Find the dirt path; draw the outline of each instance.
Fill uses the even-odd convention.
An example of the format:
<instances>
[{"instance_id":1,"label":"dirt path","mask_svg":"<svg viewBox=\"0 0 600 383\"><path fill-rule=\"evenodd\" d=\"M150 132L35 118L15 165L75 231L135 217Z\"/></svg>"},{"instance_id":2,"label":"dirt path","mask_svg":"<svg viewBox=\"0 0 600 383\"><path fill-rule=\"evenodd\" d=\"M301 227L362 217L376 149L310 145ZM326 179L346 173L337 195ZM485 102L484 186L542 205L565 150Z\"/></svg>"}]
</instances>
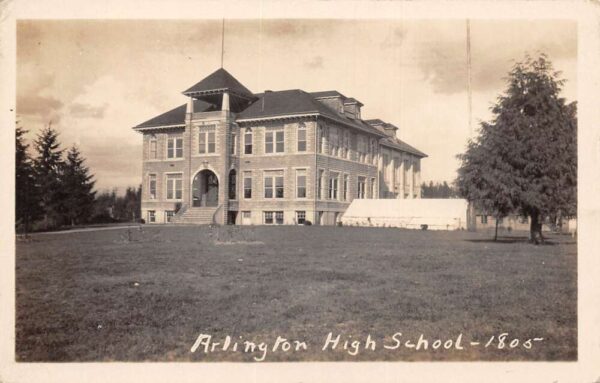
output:
<instances>
[{"instance_id":1,"label":"dirt path","mask_svg":"<svg viewBox=\"0 0 600 383\"><path fill-rule=\"evenodd\" d=\"M45 235L64 234L84 232L99 231L111 230L122 229L130 229L132 228L137 229L142 225L129 225L125 226L120 226L98 227L94 227L75 229L46 232L32 233L29 235Z\"/></svg>"}]
</instances>

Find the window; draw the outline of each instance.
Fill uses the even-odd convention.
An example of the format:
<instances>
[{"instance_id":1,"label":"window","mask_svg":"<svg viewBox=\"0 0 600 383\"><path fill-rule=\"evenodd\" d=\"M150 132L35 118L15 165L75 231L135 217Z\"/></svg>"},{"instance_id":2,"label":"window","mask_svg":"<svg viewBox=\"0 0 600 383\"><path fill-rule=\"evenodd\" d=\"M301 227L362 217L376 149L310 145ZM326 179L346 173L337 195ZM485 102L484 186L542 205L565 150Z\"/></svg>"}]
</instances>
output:
<instances>
[{"instance_id":1,"label":"window","mask_svg":"<svg viewBox=\"0 0 600 383\"><path fill-rule=\"evenodd\" d=\"M247 199L251 199L252 197L252 176L250 172L244 172L244 178L243 182L244 192L244 198Z\"/></svg>"},{"instance_id":2,"label":"window","mask_svg":"<svg viewBox=\"0 0 600 383\"><path fill-rule=\"evenodd\" d=\"M300 169L296 170L296 198L306 198L306 170L304 169Z\"/></svg>"},{"instance_id":3,"label":"window","mask_svg":"<svg viewBox=\"0 0 600 383\"><path fill-rule=\"evenodd\" d=\"M330 149L329 154L332 156L337 156L338 148L338 132L337 128L331 126L330 131L329 139L330 143L329 146Z\"/></svg>"},{"instance_id":4,"label":"window","mask_svg":"<svg viewBox=\"0 0 600 383\"><path fill-rule=\"evenodd\" d=\"M265 153L284 153L284 131L278 131L272 132L265 132Z\"/></svg>"},{"instance_id":5,"label":"window","mask_svg":"<svg viewBox=\"0 0 600 383\"><path fill-rule=\"evenodd\" d=\"M266 132L265 135L265 153L273 153L273 132Z\"/></svg>"},{"instance_id":6,"label":"window","mask_svg":"<svg viewBox=\"0 0 600 383\"><path fill-rule=\"evenodd\" d=\"M483 224L487 224L487 215L481 215L481 223Z\"/></svg>"},{"instance_id":7,"label":"window","mask_svg":"<svg viewBox=\"0 0 600 383\"><path fill-rule=\"evenodd\" d=\"M283 224L284 222L283 211L276 211L275 214L275 223L278 224Z\"/></svg>"},{"instance_id":8,"label":"window","mask_svg":"<svg viewBox=\"0 0 600 383\"><path fill-rule=\"evenodd\" d=\"M215 153L216 149L216 140L214 131L203 131L199 133L199 154L210 153Z\"/></svg>"},{"instance_id":9,"label":"window","mask_svg":"<svg viewBox=\"0 0 600 383\"><path fill-rule=\"evenodd\" d=\"M283 153L284 151L285 140L284 137L284 131L277 131L276 134L276 152L279 153Z\"/></svg>"},{"instance_id":10,"label":"window","mask_svg":"<svg viewBox=\"0 0 600 383\"><path fill-rule=\"evenodd\" d=\"M348 199L348 191L349 181L349 177L346 173L343 178L343 193L342 197L343 201L347 201Z\"/></svg>"},{"instance_id":11,"label":"window","mask_svg":"<svg viewBox=\"0 0 600 383\"><path fill-rule=\"evenodd\" d=\"M167 183L166 181L167 189L167 200L178 200L182 199L182 174L167 174Z\"/></svg>"},{"instance_id":12,"label":"window","mask_svg":"<svg viewBox=\"0 0 600 383\"><path fill-rule=\"evenodd\" d=\"M152 159L156 159L157 157L157 140L155 139L151 139L149 143L149 158Z\"/></svg>"},{"instance_id":13,"label":"window","mask_svg":"<svg viewBox=\"0 0 600 383\"><path fill-rule=\"evenodd\" d=\"M347 159L350 159L350 152L349 147L350 149L350 134L348 131L344 131L343 144L343 157Z\"/></svg>"},{"instance_id":14,"label":"window","mask_svg":"<svg viewBox=\"0 0 600 383\"><path fill-rule=\"evenodd\" d=\"M337 173L330 173L329 179L328 198L331 199L336 200L338 197L338 180L339 174Z\"/></svg>"},{"instance_id":15,"label":"window","mask_svg":"<svg viewBox=\"0 0 600 383\"><path fill-rule=\"evenodd\" d=\"M252 132L250 129L246 129L244 136L244 154L252 154L253 152L253 137Z\"/></svg>"},{"instance_id":16,"label":"window","mask_svg":"<svg viewBox=\"0 0 600 383\"><path fill-rule=\"evenodd\" d=\"M264 223L267 224L273 224L273 212L271 211L265 211L264 214Z\"/></svg>"},{"instance_id":17,"label":"window","mask_svg":"<svg viewBox=\"0 0 600 383\"><path fill-rule=\"evenodd\" d=\"M304 224L306 219L306 212L304 211L296 211L296 220L297 224Z\"/></svg>"},{"instance_id":18,"label":"window","mask_svg":"<svg viewBox=\"0 0 600 383\"><path fill-rule=\"evenodd\" d=\"M386 183L389 181L389 159L388 155L384 154L383 154L382 158L383 166L383 178Z\"/></svg>"},{"instance_id":19,"label":"window","mask_svg":"<svg viewBox=\"0 0 600 383\"><path fill-rule=\"evenodd\" d=\"M284 179L282 170L275 172L265 172L264 179L264 198L284 198Z\"/></svg>"},{"instance_id":20,"label":"window","mask_svg":"<svg viewBox=\"0 0 600 383\"><path fill-rule=\"evenodd\" d=\"M148 217L148 222L150 223L152 223L156 222L156 212L153 210L149 210L147 213Z\"/></svg>"},{"instance_id":21,"label":"window","mask_svg":"<svg viewBox=\"0 0 600 383\"><path fill-rule=\"evenodd\" d=\"M324 170L320 169L318 174L317 185L317 197L318 199L322 199L323 193L322 194L324 183Z\"/></svg>"},{"instance_id":22,"label":"window","mask_svg":"<svg viewBox=\"0 0 600 383\"><path fill-rule=\"evenodd\" d=\"M357 160L360 162L365 162L366 142L365 138L362 136L358 136L357 139L357 148L358 156Z\"/></svg>"},{"instance_id":23,"label":"window","mask_svg":"<svg viewBox=\"0 0 600 383\"><path fill-rule=\"evenodd\" d=\"M182 158L183 156L183 138L170 138L168 139L167 150L167 158Z\"/></svg>"},{"instance_id":24,"label":"window","mask_svg":"<svg viewBox=\"0 0 600 383\"><path fill-rule=\"evenodd\" d=\"M156 175L154 174L150 174L149 177L149 182L148 186L149 190L149 198L151 199L155 199L157 198L156 191Z\"/></svg>"},{"instance_id":25,"label":"window","mask_svg":"<svg viewBox=\"0 0 600 383\"><path fill-rule=\"evenodd\" d=\"M370 194L372 199L378 198L376 197L375 184L375 178L371 178L370 185Z\"/></svg>"},{"instance_id":26,"label":"window","mask_svg":"<svg viewBox=\"0 0 600 383\"><path fill-rule=\"evenodd\" d=\"M236 154L237 140L237 136L236 134L232 134L231 136L230 147L230 155L234 155Z\"/></svg>"},{"instance_id":27,"label":"window","mask_svg":"<svg viewBox=\"0 0 600 383\"><path fill-rule=\"evenodd\" d=\"M173 211L165 211L165 222L169 223L171 222L175 212Z\"/></svg>"},{"instance_id":28,"label":"window","mask_svg":"<svg viewBox=\"0 0 600 383\"><path fill-rule=\"evenodd\" d=\"M499 218L497 218L498 225L502 225L503 223L503 218L501 217Z\"/></svg>"},{"instance_id":29,"label":"window","mask_svg":"<svg viewBox=\"0 0 600 383\"><path fill-rule=\"evenodd\" d=\"M371 150L372 154L372 163L373 165L377 165L377 157L378 147L377 142L376 140L372 140L371 144L372 146Z\"/></svg>"},{"instance_id":30,"label":"window","mask_svg":"<svg viewBox=\"0 0 600 383\"><path fill-rule=\"evenodd\" d=\"M305 152L307 149L307 133L306 126L302 123L300 123L297 133L297 151L300 152Z\"/></svg>"},{"instance_id":31,"label":"window","mask_svg":"<svg viewBox=\"0 0 600 383\"><path fill-rule=\"evenodd\" d=\"M236 192L237 182L236 178L237 174L235 169L232 169L229 174L229 199L234 200L236 199Z\"/></svg>"},{"instance_id":32,"label":"window","mask_svg":"<svg viewBox=\"0 0 600 383\"><path fill-rule=\"evenodd\" d=\"M199 143L198 152L199 154L203 154L206 153L206 133L208 132L200 132L199 135Z\"/></svg>"},{"instance_id":33,"label":"window","mask_svg":"<svg viewBox=\"0 0 600 383\"><path fill-rule=\"evenodd\" d=\"M264 223L267 224L272 224L274 223L280 225L284 223L283 215L283 211L265 211L264 214Z\"/></svg>"},{"instance_id":34,"label":"window","mask_svg":"<svg viewBox=\"0 0 600 383\"><path fill-rule=\"evenodd\" d=\"M207 152L210 153L215 153L216 149L216 141L215 132L208 132L208 148Z\"/></svg>"},{"instance_id":35,"label":"window","mask_svg":"<svg viewBox=\"0 0 600 383\"><path fill-rule=\"evenodd\" d=\"M366 184L366 178L364 177L360 177L359 175L358 180L358 185L357 198L362 199L366 198L365 197L365 193L366 187L365 182Z\"/></svg>"}]
</instances>

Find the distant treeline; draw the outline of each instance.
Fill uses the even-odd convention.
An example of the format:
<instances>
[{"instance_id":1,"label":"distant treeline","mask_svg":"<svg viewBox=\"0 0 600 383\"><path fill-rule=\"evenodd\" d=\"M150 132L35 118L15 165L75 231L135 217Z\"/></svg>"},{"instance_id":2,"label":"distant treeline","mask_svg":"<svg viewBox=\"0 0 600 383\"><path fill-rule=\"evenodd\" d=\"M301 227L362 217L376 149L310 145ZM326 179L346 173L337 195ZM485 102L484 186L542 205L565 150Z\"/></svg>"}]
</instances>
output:
<instances>
[{"instance_id":1,"label":"distant treeline","mask_svg":"<svg viewBox=\"0 0 600 383\"><path fill-rule=\"evenodd\" d=\"M140 204L141 186L137 188L129 187L124 196L117 196L115 192L96 195L93 176L84 164L85 160L78 148L74 145L67 151L60 148L57 131L49 125L37 135L33 143L34 155L30 156L24 137L27 131L17 125L16 132L16 200L15 207L17 232L25 233L32 231L52 230L67 226L86 224L137 220L140 216Z\"/></svg>"},{"instance_id":2,"label":"distant treeline","mask_svg":"<svg viewBox=\"0 0 600 383\"><path fill-rule=\"evenodd\" d=\"M422 183L421 188L422 198L438 198L442 199L447 198L459 198L458 193L456 189L452 187L445 181L441 183L433 183L431 180L428 185L427 183Z\"/></svg>"}]
</instances>

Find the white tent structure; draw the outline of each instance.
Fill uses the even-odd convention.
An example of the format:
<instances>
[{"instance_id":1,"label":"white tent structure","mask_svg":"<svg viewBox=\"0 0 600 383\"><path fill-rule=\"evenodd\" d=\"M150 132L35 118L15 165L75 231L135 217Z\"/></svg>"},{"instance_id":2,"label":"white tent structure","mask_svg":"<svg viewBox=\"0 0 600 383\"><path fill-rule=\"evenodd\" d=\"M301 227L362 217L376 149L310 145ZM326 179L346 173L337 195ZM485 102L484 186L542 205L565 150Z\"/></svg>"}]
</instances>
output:
<instances>
[{"instance_id":1,"label":"white tent structure","mask_svg":"<svg viewBox=\"0 0 600 383\"><path fill-rule=\"evenodd\" d=\"M354 199L344 214L341 219L343 225L350 226L379 226L415 229L442 230L454 230L467 229L467 222L468 202L463 199Z\"/></svg>"}]
</instances>

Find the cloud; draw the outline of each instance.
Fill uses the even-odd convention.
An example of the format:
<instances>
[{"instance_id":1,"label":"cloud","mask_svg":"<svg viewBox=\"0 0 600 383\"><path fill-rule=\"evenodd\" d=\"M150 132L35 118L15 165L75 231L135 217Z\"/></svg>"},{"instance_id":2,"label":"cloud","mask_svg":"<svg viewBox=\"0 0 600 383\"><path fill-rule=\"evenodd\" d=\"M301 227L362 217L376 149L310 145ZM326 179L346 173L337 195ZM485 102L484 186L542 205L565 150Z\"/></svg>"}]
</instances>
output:
<instances>
[{"instance_id":1,"label":"cloud","mask_svg":"<svg viewBox=\"0 0 600 383\"><path fill-rule=\"evenodd\" d=\"M323 68L323 61L324 61L322 56L315 56L310 59L311 60L304 62L304 66L309 69L318 69Z\"/></svg>"},{"instance_id":2,"label":"cloud","mask_svg":"<svg viewBox=\"0 0 600 383\"><path fill-rule=\"evenodd\" d=\"M577 59L577 34L576 23L567 21L547 23L533 21L529 22L489 21L484 22L472 21L471 26L471 42L472 86L473 91L486 91L490 89L501 89L504 85L504 79L513 64L523 59L527 53L534 55L540 52L546 53L553 62L563 59ZM466 23L458 22L453 27L441 28L432 27L422 31L426 36L425 41L420 42L416 57L424 78L432 84L435 92L449 94L465 91L467 86L467 64Z\"/></svg>"},{"instance_id":3,"label":"cloud","mask_svg":"<svg viewBox=\"0 0 600 383\"><path fill-rule=\"evenodd\" d=\"M407 31L405 27L401 26L402 27L396 27L391 30L391 32L386 35L384 40L380 44L382 49L400 47L404 42L407 35Z\"/></svg>"},{"instance_id":4,"label":"cloud","mask_svg":"<svg viewBox=\"0 0 600 383\"><path fill-rule=\"evenodd\" d=\"M86 104L80 103L74 103L70 105L69 110L70 114L74 117L85 118L103 118L106 110L108 106L107 102L100 106L94 106Z\"/></svg>"}]
</instances>

